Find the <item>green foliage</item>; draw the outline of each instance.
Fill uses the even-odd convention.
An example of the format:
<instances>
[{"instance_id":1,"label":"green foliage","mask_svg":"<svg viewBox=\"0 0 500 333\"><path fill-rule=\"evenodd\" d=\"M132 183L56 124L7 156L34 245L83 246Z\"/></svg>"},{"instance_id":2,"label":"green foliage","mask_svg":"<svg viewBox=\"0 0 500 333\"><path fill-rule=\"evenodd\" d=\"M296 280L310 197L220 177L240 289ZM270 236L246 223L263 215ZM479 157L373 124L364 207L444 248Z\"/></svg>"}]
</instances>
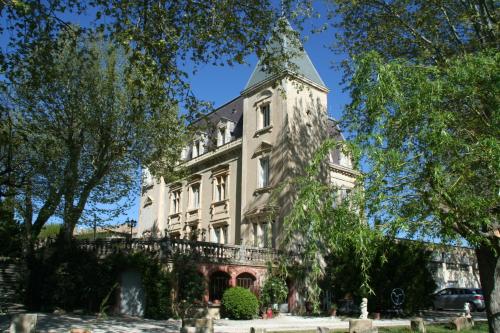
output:
<instances>
[{"instance_id":1,"label":"green foliage","mask_svg":"<svg viewBox=\"0 0 500 333\"><path fill-rule=\"evenodd\" d=\"M324 168L324 162L331 149L338 148L346 151L349 147L343 142L335 142L331 140L326 140L315 154L310 164L305 170L305 174L294 179L286 186L292 186L297 194L292 204L292 209L284 220L284 239L281 244L283 251L292 252L292 259L283 257L283 269L296 280L308 300L313 306L313 312L319 312L319 299L320 293L319 282L325 275L325 257L330 253L348 254L352 256L353 263L357 263L359 270L358 274L362 277L361 285L367 293L371 291L369 283L369 271L375 251L374 243L380 238L379 230L370 228L363 216L361 208L363 201L363 192L357 183L358 187L353 189L349 197L341 199L341 189L327 182Z\"/></svg>"},{"instance_id":2,"label":"green foliage","mask_svg":"<svg viewBox=\"0 0 500 333\"><path fill-rule=\"evenodd\" d=\"M115 281L119 278L119 274L127 270L133 269L141 273L142 281L142 285L144 289L146 302L145 309L145 317L153 319L166 319L170 318L172 314L171 309L171 291L173 287L172 277L170 273L163 268L156 257L143 253L136 253L129 255L118 254L108 257L103 265L113 267L113 276Z\"/></svg>"},{"instance_id":3,"label":"green foliage","mask_svg":"<svg viewBox=\"0 0 500 333\"><path fill-rule=\"evenodd\" d=\"M14 220L6 219L5 220L0 217L0 244L3 244L0 247L0 256L13 257L18 257L21 255L22 247L22 226Z\"/></svg>"},{"instance_id":4,"label":"green foliage","mask_svg":"<svg viewBox=\"0 0 500 333\"><path fill-rule=\"evenodd\" d=\"M29 306L36 310L50 311L57 307L67 310L81 309L90 312L98 312L105 316L110 307L116 300L115 296L120 279L120 274L127 270L135 270L141 273L143 287L145 294L145 317L153 319L168 319L171 315L171 303L170 298L172 287L171 274L164 270L156 257L141 253L128 255L118 254L107 257L104 261L99 261L93 254L71 246L63 251L49 249L45 250L53 254L48 257L41 256L36 264L37 269L33 273L38 277L31 282L37 284L31 288L34 292L28 296L33 304Z\"/></svg>"},{"instance_id":5,"label":"green foliage","mask_svg":"<svg viewBox=\"0 0 500 333\"><path fill-rule=\"evenodd\" d=\"M498 206L497 180L499 176L500 144L499 89L500 58L497 52L486 52L447 60L445 66L421 66L402 61L385 62L375 52L358 59L358 68L353 80L353 101L347 110L344 121L348 130L355 134L355 139L371 169L366 178L366 197L369 216L375 219L392 235L400 231L412 234L420 234L451 240L459 236L476 245L491 241L490 245L498 246L498 240L492 235L498 227L496 210Z\"/></svg>"},{"instance_id":6,"label":"green foliage","mask_svg":"<svg viewBox=\"0 0 500 333\"><path fill-rule=\"evenodd\" d=\"M111 271L111 267L100 264L95 256L91 253L86 252L74 247L70 247L62 251L55 251L51 249L52 254L47 257L40 257L35 264L36 269L31 273L37 277L30 280L36 285L29 289L33 291L28 296L32 302L31 307L39 309L43 311L51 311L57 307L67 310L82 309L91 312L97 311L101 301L109 290L113 282Z\"/></svg>"},{"instance_id":7,"label":"green foliage","mask_svg":"<svg viewBox=\"0 0 500 333\"><path fill-rule=\"evenodd\" d=\"M114 293L115 289L119 287L119 283L115 283L111 288L107 294L105 296L101 302L99 308L99 316L102 320L103 319L107 318L107 313L109 308L109 304L108 303L111 296Z\"/></svg>"},{"instance_id":8,"label":"green foliage","mask_svg":"<svg viewBox=\"0 0 500 333\"><path fill-rule=\"evenodd\" d=\"M406 313L412 314L430 306L432 298L428 296L435 291L436 286L429 268L431 253L424 243L410 241L386 239L377 244L377 251L369 272L370 280L370 285L373 291L368 297L369 312L379 312L392 309L393 305L390 298L391 291L395 288L402 288L405 294L403 309ZM365 296L365 291L360 288L362 279L359 275L359 267L350 255L332 255L327 260L327 271L321 285L325 289L331 289L336 299L340 299L347 293L353 294L356 304Z\"/></svg>"},{"instance_id":9,"label":"green foliage","mask_svg":"<svg viewBox=\"0 0 500 333\"><path fill-rule=\"evenodd\" d=\"M499 32L497 4L493 1L484 1L466 0L457 2L453 0L439 0L435 1L421 0L410 1L406 0L380 1L376 0L333 0L332 15L335 19L334 24L338 30L335 47L343 49L353 58L371 50L377 51L386 60L402 58L423 64L438 63L444 62L451 56L493 48L498 48Z\"/></svg>"},{"instance_id":10,"label":"green foliage","mask_svg":"<svg viewBox=\"0 0 500 333\"><path fill-rule=\"evenodd\" d=\"M274 304L278 303L282 303L286 301L288 294L288 289L285 281L281 278L279 276L271 275L265 281L259 296L259 300L263 307L268 307Z\"/></svg>"},{"instance_id":11,"label":"green foliage","mask_svg":"<svg viewBox=\"0 0 500 333\"><path fill-rule=\"evenodd\" d=\"M450 333L456 331L450 327L450 324L436 324L432 325L426 325L426 332L433 333ZM482 322L475 322L474 327L468 329L464 329L460 332L467 333L488 333L488 327L486 323ZM409 333L414 332L408 327L403 328L399 327L380 327L379 330L382 333Z\"/></svg>"},{"instance_id":12,"label":"green foliage","mask_svg":"<svg viewBox=\"0 0 500 333\"><path fill-rule=\"evenodd\" d=\"M205 293L206 285L203 275L198 270L198 259L194 254L190 255L179 254L174 256L172 274L174 287L176 292L174 299L174 310L179 317L183 320L188 314L190 310L194 307L202 304L202 299Z\"/></svg>"},{"instance_id":13,"label":"green foliage","mask_svg":"<svg viewBox=\"0 0 500 333\"><path fill-rule=\"evenodd\" d=\"M476 248L481 279L487 307L492 314L498 312L498 306L488 301L498 299L494 266L498 268L500 248L498 213L498 189L500 150L499 83L499 42L498 7L495 1L449 0L409 2L405 0L385 1L364 0L354 1L336 0L337 25L342 29L338 41L353 59L346 66L352 100L344 115L343 128L352 135L361 153L361 160L366 167L366 206L369 217L391 234L401 233L410 236L428 236L449 241L464 239ZM489 318L491 332L500 330L500 321L491 314Z\"/></svg>"},{"instance_id":14,"label":"green foliage","mask_svg":"<svg viewBox=\"0 0 500 333\"><path fill-rule=\"evenodd\" d=\"M259 305L257 298L251 291L245 288L239 287L233 287L226 290L223 295L222 302L222 315L231 319L243 320L247 319L251 319L255 317L258 313Z\"/></svg>"},{"instance_id":15,"label":"green foliage","mask_svg":"<svg viewBox=\"0 0 500 333\"><path fill-rule=\"evenodd\" d=\"M63 225L59 224L48 224L44 226L43 226L38 237L39 239L56 238L60 232Z\"/></svg>"}]
</instances>

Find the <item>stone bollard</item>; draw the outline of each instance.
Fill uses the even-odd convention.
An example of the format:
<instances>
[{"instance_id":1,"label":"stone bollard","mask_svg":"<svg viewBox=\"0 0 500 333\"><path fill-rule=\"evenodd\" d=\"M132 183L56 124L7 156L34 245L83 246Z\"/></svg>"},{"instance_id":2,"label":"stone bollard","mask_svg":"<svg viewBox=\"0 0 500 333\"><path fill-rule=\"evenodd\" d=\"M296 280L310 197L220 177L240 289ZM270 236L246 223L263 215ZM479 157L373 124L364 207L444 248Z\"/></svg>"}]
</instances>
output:
<instances>
[{"instance_id":1,"label":"stone bollard","mask_svg":"<svg viewBox=\"0 0 500 333\"><path fill-rule=\"evenodd\" d=\"M413 318L411 321L411 330L417 332L422 333L426 333L426 329L425 327L424 320L421 318Z\"/></svg>"},{"instance_id":2,"label":"stone bollard","mask_svg":"<svg viewBox=\"0 0 500 333\"><path fill-rule=\"evenodd\" d=\"M250 329L250 333L266 333L266 329L262 328L257 328L251 327Z\"/></svg>"},{"instance_id":3,"label":"stone bollard","mask_svg":"<svg viewBox=\"0 0 500 333\"><path fill-rule=\"evenodd\" d=\"M214 333L213 323L213 319L209 318L200 318L198 319L185 319L184 322L184 326L185 327L181 328L181 332L185 332L186 333L190 332L203 333Z\"/></svg>"},{"instance_id":4,"label":"stone bollard","mask_svg":"<svg viewBox=\"0 0 500 333\"><path fill-rule=\"evenodd\" d=\"M462 317L463 316L455 318L450 324L451 324L453 330L460 331L466 329L472 328L474 326L474 322L472 318Z\"/></svg>"},{"instance_id":5,"label":"stone bollard","mask_svg":"<svg viewBox=\"0 0 500 333\"><path fill-rule=\"evenodd\" d=\"M353 319L349 320L349 333L365 333L372 332L370 333L378 332L378 329L373 327L373 323L372 320L368 319Z\"/></svg>"},{"instance_id":6,"label":"stone bollard","mask_svg":"<svg viewBox=\"0 0 500 333\"><path fill-rule=\"evenodd\" d=\"M9 330L10 333L32 333L36 332L37 318L37 314L20 314L15 316L12 320Z\"/></svg>"}]
</instances>

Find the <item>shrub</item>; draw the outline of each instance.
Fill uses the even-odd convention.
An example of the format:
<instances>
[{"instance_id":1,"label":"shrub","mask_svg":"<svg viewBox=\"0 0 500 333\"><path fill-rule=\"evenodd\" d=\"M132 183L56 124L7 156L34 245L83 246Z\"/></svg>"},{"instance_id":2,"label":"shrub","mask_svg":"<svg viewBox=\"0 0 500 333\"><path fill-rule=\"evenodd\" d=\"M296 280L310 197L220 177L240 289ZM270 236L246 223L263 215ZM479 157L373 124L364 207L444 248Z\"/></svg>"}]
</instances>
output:
<instances>
[{"instance_id":1,"label":"shrub","mask_svg":"<svg viewBox=\"0 0 500 333\"><path fill-rule=\"evenodd\" d=\"M278 303L282 303L286 301L288 294L288 289L286 283L283 279L278 276L270 275L266 280L262 288L260 295L260 300L263 307L268 307L274 304Z\"/></svg>"},{"instance_id":2,"label":"shrub","mask_svg":"<svg viewBox=\"0 0 500 333\"><path fill-rule=\"evenodd\" d=\"M252 292L247 289L240 287L234 287L226 290L223 295L222 302L222 307L223 315L231 319L251 319L257 315L258 307L259 307L257 298Z\"/></svg>"}]
</instances>

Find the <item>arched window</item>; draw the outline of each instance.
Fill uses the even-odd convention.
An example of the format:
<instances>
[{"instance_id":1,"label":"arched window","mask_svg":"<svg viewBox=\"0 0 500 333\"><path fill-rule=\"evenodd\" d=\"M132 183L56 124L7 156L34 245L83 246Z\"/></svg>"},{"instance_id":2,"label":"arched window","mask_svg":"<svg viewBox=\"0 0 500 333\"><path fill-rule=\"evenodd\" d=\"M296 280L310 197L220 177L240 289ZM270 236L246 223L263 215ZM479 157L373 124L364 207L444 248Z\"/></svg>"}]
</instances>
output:
<instances>
[{"instance_id":1,"label":"arched window","mask_svg":"<svg viewBox=\"0 0 500 333\"><path fill-rule=\"evenodd\" d=\"M210 301L221 300L224 292L229 286L229 284L230 276L226 273L219 271L214 273L213 273L210 278L209 291L209 299Z\"/></svg>"},{"instance_id":2,"label":"arched window","mask_svg":"<svg viewBox=\"0 0 500 333\"><path fill-rule=\"evenodd\" d=\"M253 291L255 286L255 281L256 279L252 274L248 273L241 273L241 274L237 276L236 281L237 286L249 289Z\"/></svg>"}]
</instances>

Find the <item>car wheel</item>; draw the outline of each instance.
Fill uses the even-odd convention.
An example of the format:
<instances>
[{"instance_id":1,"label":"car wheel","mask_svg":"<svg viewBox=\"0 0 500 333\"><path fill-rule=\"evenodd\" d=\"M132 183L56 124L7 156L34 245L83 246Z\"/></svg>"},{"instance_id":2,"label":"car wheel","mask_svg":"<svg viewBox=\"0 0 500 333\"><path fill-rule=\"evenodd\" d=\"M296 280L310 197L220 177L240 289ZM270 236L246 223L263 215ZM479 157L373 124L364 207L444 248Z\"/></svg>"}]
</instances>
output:
<instances>
[{"instance_id":1,"label":"car wheel","mask_svg":"<svg viewBox=\"0 0 500 333\"><path fill-rule=\"evenodd\" d=\"M467 303L469 306L470 312L474 312L477 311L476 307L473 303L469 302Z\"/></svg>"}]
</instances>

